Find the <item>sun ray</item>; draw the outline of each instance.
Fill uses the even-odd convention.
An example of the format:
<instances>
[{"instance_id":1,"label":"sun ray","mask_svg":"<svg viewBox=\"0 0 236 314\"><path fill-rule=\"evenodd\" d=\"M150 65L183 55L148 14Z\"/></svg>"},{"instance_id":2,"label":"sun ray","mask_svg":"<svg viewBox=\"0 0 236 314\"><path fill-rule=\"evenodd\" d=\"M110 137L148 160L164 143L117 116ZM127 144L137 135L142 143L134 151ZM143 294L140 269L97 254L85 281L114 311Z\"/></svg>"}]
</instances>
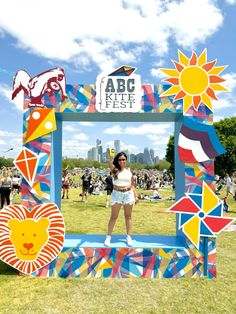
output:
<instances>
[{"instance_id":1,"label":"sun ray","mask_svg":"<svg viewBox=\"0 0 236 314\"><path fill-rule=\"evenodd\" d=\"M206 91L206 94L210 97L215 100L219 100L218 99L215 94L213 89L210 87L208 87Z\"/></svg>"},{"instance_id":2,"label":"sun ray","mask_svg":"<svg viewBox=\"0 0 236 314\"><path fill-rule=\"evenodd\" d=\"M192 52L192 55L189 61L189 65L196 65L197 63L197 56L195 52Z\"/></svg>"},{"instance_id":3,"label":"sun ray","mask_svg":"<svg viewBox=\"0 0 236 314\"><path fill-rule=\"evenodd\" d=\"M203 69L208 72L213 68L216 63L217 60L214 60L210 62L205 64L205 65L202 66Z\"/></svg>"},{"instance_id":4,"label":"sun ray","mask_svg":"<svg viewBox=\"0 0 236 314\"><path fill-rule=\"evenodd\" d=\"M223 91L228 92L229 90L221 85L219 84L209 84L210 87L215 91Z\"/></svg>"},{"instance_id":5,"label":"sun ray","mask_svg":"<svg viewBox=\"0 0 236 314\"><path fill-rule=\"evenodd\" d=\"M179 78L173 78L175 77L171 78L168 78L163 81L168 82L172 84L173 85L179 85Z\"/></svg>"},{"instance_id":6,"label":"sun ray","mask_svg":"<svg viewBox=\"0 0 236 314\"><path fill-rule=\"evenodd\" d=\"M186 93L182 90L180 90L175 96L173 100L176 101L179 99L181 99L186 96Z\"/></svg>"},{"instance_id":7,"label":"sun ray","mask_svg":"<svg viewBox=\"0 0 236 314\"><path fill-rule=\"evenodd\" d=\"M186 95L183 99L183 108L184 112L186 112L192 104L192 96Z\"/></svg>"},{"instance_id":8,"label":"sun ray","mask_svg":"<svg viewBox=\"0 0 236 314\"><path fill-rule=\"evenodd\" d=\"M197 64L199 66L201 66L207 63L207 51L208 50L204 49L200 56L199 56Z\"/></svg>"},{"instance_id":9,"label":"sun ray","mask_svg":"<svg viewBox=\"0 0 236 314\"><path fill-rule=\"evenodd\" d=\"M164 96L168 96L173 95L177 93L181 90L180 86L171 86L170 88L160 95L162 96L160 97Z\"/></svg>"},{"instance_id":10,"label":"sun ray","mask_svg":"<svg viewBox=\"0 0 236 314\"><path fill-rule=\"evenodd\" d=\"M216 75L222 72L227 66L220 66L216 67L212 68L213 69L209 71L209 74L212 75Z\"/></svg>"},{"instance_id":11,"label":"sun ray","mask_svg":"<svg viewBox=\"0 0 236 314\"><path fill-rule=\"evenodd\" d=\"M176 70L179 72L181 72L184 68L184 66L179 63L175 61L172 61L175 66Z\"/></svg>"},{"instance_id":12,"label":"sun ray","mask_svg":"<svg viewBox=\"0 0 236 314\"><path fill-rule=\"evenodd\" d=\"M189 62L189 58L187 58L179 49L178 51L178 56L180 63L184 65L185 66L187 66Z\"/></svg>"},{"instance_id":13,"label":"sun ray","mask_svg":"<svg viewBox=\"0 0 236 314\"><path fill-rule=\"evenodd\" d=\"M202 101L212 112L213 110L211 99L205 92L202 96L201 94Z\"/></svg>"},{"instance_id":14,"label":"sun ray","mask_svg":"<svg viewBox=\"0 0 236 314\"><path fill-rule=\"evenodd\" d=\"M193 105L195 109L196 110L197 110L201 102L201 96L197 95L199 96L193 96Z\"/></svg>"},{"instance_id":15,"label":"sun ray","mask_svg":"<svg viewBox=\"0 0 236 314\"><path fill-rule=\"evenodd\" d=\"M160 70L166 74L173 77L179 77L179 72L178 71L173 69L161 68Z\"/></svg>"},{"instance_id":16,"label":"sun ray","mask_svg":"<svg viewBox=\"0 0 236 314\"><path fill-rule=\"evenodd\" d=\"M225 79L218 77L220 76L214 75L209 75L209 82L212 83L220 83L225 81Z\"/></svg>"}]
</instances>

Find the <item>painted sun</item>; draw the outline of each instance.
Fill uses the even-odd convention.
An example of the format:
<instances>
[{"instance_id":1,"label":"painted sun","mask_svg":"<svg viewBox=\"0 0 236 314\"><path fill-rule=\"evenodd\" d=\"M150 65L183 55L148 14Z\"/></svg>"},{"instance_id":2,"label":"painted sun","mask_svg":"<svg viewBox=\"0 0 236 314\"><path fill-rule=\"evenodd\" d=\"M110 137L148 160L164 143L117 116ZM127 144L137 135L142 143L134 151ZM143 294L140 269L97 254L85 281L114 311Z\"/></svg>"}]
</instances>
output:
<instances>
[{"instance_id":1,"label":"painted sun","mask_svg":"<svg viewBox=\"0 0 236 314\"><path fill-rule=\"evenodd\" d=\"M193 104L194 109L197 111L201 103L205 104L213 112L212 100L218 100L215 93L216 91L225 92L229 90L219 83L226 81L218 75L224 70L226 66L215 66L217 60L207 62L207 50L205 49L198 58L197 53L193 52L191 58L189 58L180 51L178 53L179 62L175 61L172 61L176 69L168 69L164 68L160 70L171 77L163 80L173 85L171 87L160 95L161 97L174 95L174 101L181 99L183 99L183 110L184 114Z\"/></svg>"}]
</instances>

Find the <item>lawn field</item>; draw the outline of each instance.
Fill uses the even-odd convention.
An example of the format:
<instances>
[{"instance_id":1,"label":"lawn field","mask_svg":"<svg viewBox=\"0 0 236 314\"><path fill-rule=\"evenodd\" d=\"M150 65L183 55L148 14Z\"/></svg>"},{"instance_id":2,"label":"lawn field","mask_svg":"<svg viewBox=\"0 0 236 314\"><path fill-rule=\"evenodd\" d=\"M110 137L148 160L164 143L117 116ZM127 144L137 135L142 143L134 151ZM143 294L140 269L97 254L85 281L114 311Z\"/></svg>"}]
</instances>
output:
<instances>
[{"instance_id":1,"label":"lawn field","mask_svg":"<svg viewBox=\"0 0 236 314\"><path fill-rule=\"evenodd\" d=\"M235 296L236 288L236 231L222 232L217 238L217 278L212 280L206 278L194 279L153 279L77 279L34 278L18 276L18 273L4 263L0 263L0 313L34 314L39 313L150 313L188 313L192 314L199 313L227 313L231 314L236 313L236 300ZM90 195L87 203L81 203L80 189L70 189L69 199L62 199L62 211L65 221L66 233L105 234L110 213L110 208L105 208L105 193L101 196ZM146 200L142 200L133 208L133 234L152 234L175 235L175 215L164 211L173 204L173 201L163 200L154 202ZM122 209L114 230L114 234L125 234L125 223ZM228 216L236 217L236 202L230 197L228 198L229 210ZM174 193L169 189L160 190L162 197L168 197ZM223 191L219 197L223 197L226 191ZM19 198L15 197L15 202L19 202Z\"/></svg>"}]
</instances>

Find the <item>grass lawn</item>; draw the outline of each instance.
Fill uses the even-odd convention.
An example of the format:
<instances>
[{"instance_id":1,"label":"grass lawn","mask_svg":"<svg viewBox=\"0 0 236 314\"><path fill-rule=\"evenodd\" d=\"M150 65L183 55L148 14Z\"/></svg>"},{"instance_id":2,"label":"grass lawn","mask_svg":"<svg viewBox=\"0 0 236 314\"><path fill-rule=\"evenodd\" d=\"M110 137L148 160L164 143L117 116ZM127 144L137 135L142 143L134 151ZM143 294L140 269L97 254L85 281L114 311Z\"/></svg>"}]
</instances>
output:
<instances>
[{"instance_id":1,"label":"grass lawn","mask_svg":"<svg viewBox=\"0 0 236 314\"><path fill-rule=\"evenodd\" d=\"M203 278L197 279L167 279L161 280L133 279L54 279L19 277L18 273L4 263L0 263L0 313L86 313L191 313L227 313L231 314L236 313L236 300L235 296L236 286L236 255L235 251L236 243L236 232L222 232L217 238L217 278L211 280ZM62 200L62 211L65 221L67 233L86 233L105 234L110 213L110 209L105 208L105 196L90 196L87 203L80 203L80 189L71 189L69 199ZM160 201L154 202L141 200L133 211L133 234L152 234L175 235L175 215L164 212L172 205L173 201ZM114 234L125 234L125 223L122 209L114 230ZM229 196L229 216L236 216L236 202ZM165 189L160 191L163 197L171 195L172 191ZM221 198L226 193L222 191ZM19 201L16 197L15 202Z\"/></svg>"}]
</instances>

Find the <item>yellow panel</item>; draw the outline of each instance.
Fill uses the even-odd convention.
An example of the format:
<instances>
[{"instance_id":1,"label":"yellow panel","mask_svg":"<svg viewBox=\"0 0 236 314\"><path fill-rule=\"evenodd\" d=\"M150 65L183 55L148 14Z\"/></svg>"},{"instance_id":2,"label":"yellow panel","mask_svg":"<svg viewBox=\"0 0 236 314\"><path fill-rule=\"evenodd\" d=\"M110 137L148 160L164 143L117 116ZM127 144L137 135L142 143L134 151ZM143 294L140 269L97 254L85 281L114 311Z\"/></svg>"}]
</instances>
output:
<instances>
[{"instance_id":1,"label":"yellow panel","mask_svg":"<svg viewBox=\"0 0 236 314\"><path fill-rule=\"evenodd\" d=\"M200 220L198 216L195 216L187 222L183 227L183 230L186 235L194 245L198 248L199 246L199 238L200 238L199 234L200 224Z\"/></svg>"},{"instance_id":2,"label":"yellow panel","mask_svg":"<svg viewBox=\"0 0 236 314\"><path fill-rule=\"evenodd\" d=\"M202 208L205 213L207 213L212 210L212 209L218 205L219 201L218 197L217 196L205 182L203 182L203 193Z\"/></svg>"}]
</instances>

